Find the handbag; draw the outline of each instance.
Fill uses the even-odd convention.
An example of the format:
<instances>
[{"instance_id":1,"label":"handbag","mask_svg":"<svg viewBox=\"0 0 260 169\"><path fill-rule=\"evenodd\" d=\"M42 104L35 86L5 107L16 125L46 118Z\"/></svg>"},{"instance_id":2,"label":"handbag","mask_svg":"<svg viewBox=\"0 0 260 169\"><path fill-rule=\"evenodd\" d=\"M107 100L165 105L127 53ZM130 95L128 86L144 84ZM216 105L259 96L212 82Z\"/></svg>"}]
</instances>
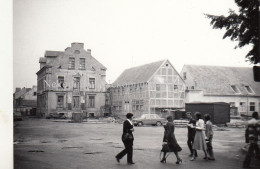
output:
<instances>
[{"instance_id":1,"label":"handbag","mask_svg":"<svg viewBox=\"0 0 260 169\"><path fill-rule=\"evenodd\" d=\"M127 133L125 133L122 138L123 141L132 141L133 140L133 136L131 134Z\"/></svg>"},{"instance_id":2,"label":"handbag","mask_svg":"<svg viewBox=\"0 0 260 169\"><path fill-rule=\"evenodd\" d=\"M168 143L164 143L163 145L162 143L162 150L160 151L165 152L170 152L170 148Z\"/></svg>"}]
</instances>

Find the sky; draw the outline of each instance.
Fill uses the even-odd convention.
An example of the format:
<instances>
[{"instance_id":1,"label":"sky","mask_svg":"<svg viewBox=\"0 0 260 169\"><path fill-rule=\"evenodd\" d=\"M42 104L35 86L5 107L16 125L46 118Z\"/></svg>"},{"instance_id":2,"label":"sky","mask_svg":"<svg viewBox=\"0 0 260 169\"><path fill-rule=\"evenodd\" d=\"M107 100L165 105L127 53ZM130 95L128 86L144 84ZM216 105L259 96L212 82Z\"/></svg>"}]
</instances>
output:
<instances>
[{"instance_id":1,"label":"sky","mask_svg":"<svg viewBox=\"0 0 260 169\"><path fill-rule=\"evenodd\" d=\"M241 49L233 49L238 42L233 42L228 39L221 39L226 31L213 29L210 25L210 20L205 17L204 13L219 15L227 15L230 9L238 10L234 0L136 0L13 0L13 90L16 87L32 87L32 85L37 85L37 79L36 72L40 69L39 58L44 56L46 50L64 51L68 47L74 42L79 42L83 43L86 50L91 49L92 55L107 68L107 74L106 79L108 83L112 83L125 69L166 59L170 61L179 73L185 64L231 66L253 66L246 62L245 56L251 47L245 47Z\"/></svg>"}]
</instances>

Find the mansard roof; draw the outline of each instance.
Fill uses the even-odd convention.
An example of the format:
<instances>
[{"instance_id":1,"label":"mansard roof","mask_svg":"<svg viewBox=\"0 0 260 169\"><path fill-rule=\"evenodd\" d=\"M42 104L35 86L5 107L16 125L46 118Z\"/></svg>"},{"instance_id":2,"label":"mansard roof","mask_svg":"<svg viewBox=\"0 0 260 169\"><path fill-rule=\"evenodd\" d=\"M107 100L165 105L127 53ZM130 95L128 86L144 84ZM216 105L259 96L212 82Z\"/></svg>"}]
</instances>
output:
<instances>
[{"instance_id":1,"label":"mansard roof","mask_svg":"<svg viewBox=\"0 0 260 169\"><path fill-rule=\"evenodd\" d=\"M132 84L148 82L149 80L152 76L166 60L161 60L163 61L159 61L143 65L127 69L117 78L113 84L114 85L121 85Z\"/></svg>"},{"instance_id":2,"label":"mansard roof","mask_svg":"<svg viewBox=\"0 0 260 169\"><path fill-rule=\"evenodd\" d=\"M184 65L182 72L182 77L184 72L186 72L186 78L185 82L187 87L194 86L194 89L203 90L205 95L245 95L260 96L260 83L254 81L252 67L233 67L217 66L195 65ZM252 89L252 93L248 92L245 86L250 86L248 87ZM236 88L235 90L232 88Z\"/></svg>"}]
</instances>

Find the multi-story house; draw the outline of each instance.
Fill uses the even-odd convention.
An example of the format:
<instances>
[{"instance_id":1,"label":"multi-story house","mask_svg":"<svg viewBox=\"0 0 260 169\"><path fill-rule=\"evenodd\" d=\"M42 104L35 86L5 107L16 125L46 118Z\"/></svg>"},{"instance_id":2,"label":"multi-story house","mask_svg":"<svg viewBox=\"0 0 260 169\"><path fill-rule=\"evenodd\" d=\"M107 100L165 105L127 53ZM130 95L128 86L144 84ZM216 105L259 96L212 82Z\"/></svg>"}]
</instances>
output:
<instances>
[{"instance_id":1,"label":"multi-story house","mask_svg":"<svg viewBox=\"0 0 260 169\"><path fill-rule=\"evenodd\" d=\"M240 114L251 115L255 111L260 111L260 82L255 82L253 76L253 72L252 68L248 67L233 67L213 66L191 65L184 65L181 72L181 76L185 82L187 90L186 91L186 103L197 102L222 102L229 103L233 114Z\"/></svg>"},{"instance_id":2,"label":"multi-story house","mask_svg":"<svg viewBox=\"0 0 260 169\"><path fill-rule=\"evenodd\" d=\"M123 115L129 112L133 112L135 116L139 116L145 113L155 113L160 114L166 110L174 110L184 108L185 93L185 86L184 82L178 73L171 64L168 60L164 60L140 66L127 69L118 77L112 85L110 89L111 96L111 100L113 111L116 115Z\"/></svg>"},{"instance_id":3,"label":"multi-story house","mask_svg":"<svg viewBox=\"0 0 260 169\"><path fill-rule=\"evenodd\" d=\"M86 51L83 43L72 43L70 47L66 48L65 51L46 51L44 57L39 58L40 70L36 73L38 85L37 94L37 111L39 115L46 116L50 113L66 113L70 116L72 112L83 112L87 116L103 116L105 112L106 96L106 68L91 55L91 50L89 49Z\"/></svg>"}]
</instances>

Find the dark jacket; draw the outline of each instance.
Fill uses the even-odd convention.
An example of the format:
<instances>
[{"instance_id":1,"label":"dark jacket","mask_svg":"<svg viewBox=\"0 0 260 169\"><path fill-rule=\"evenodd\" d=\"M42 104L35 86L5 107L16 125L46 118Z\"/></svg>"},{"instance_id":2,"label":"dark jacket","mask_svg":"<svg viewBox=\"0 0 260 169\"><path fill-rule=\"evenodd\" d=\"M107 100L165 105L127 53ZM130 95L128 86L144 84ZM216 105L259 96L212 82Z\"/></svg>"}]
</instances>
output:
<instances>
[{"instance_id":1,"label":"dark jacket","mask_svg":"<svg viewBox=\"0 0 260 169\"><path fill-rule=\"evenodd\" d=\"M122 139L125 133L128 133L133 136L134 139L134 137L132 132L133 131L129 130L133 128L133 124L132 126L128 120L125 120L123 124L123 130Z\"/></svg>"},{"instance_id":2,"label":"dark jacket","mask_svg":"<svg viewBox=\"0 0 260 169\"><path fill-rule=\"evenodd\" d=\"M192 128L188 126L187 129L188 127L188 138L194 138L195 137L196 129L194 128ZM193 124L193 126L196 126L196 120L194 119L190 119L189 123L187 124Z\"/></svg>"}]
</instances>

